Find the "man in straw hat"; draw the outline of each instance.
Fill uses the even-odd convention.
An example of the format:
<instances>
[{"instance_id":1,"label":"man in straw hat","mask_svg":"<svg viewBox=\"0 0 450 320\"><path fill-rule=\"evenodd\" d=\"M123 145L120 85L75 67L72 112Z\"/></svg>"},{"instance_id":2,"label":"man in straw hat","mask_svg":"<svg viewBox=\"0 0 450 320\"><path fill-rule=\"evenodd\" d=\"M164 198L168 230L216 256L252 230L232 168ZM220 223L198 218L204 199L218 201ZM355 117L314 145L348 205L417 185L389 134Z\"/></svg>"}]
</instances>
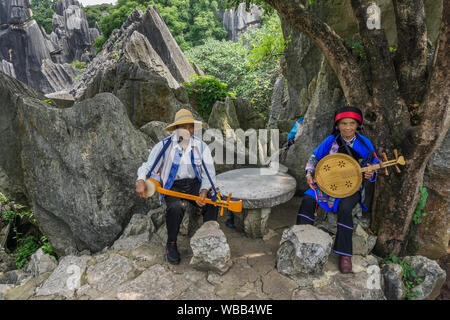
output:
<instances>
[{"instance_id":1,"label":"man in straw hat","mask_svg":"<svg viewBox=\"0 0 450 320\"><path fill-rule=\"evenodd\" d=\"M160 182L163 188L179 192L200 196L201 200L216 197L215 191L210 194L209 190L213 188L216 180L214 164L209 147L200 139L194 136L194 126L203 126L202 122L195 120L189 110L181 109L176 113L174 122L164 129L174 133L156 144L151 151L147 161L138 170L137 186L136 191L141 198L147 197L145 179L150 177ZM185 208L180 198L162 195L161 199L166 201L166 223L168 234L166 253L168 263L179 264L180 256L177 247L177 237L184 214ZM185 200L200 208L203 216L203 222L217 219L218 210L215 206L198 201Z\"/></svg>"}]
</instances>

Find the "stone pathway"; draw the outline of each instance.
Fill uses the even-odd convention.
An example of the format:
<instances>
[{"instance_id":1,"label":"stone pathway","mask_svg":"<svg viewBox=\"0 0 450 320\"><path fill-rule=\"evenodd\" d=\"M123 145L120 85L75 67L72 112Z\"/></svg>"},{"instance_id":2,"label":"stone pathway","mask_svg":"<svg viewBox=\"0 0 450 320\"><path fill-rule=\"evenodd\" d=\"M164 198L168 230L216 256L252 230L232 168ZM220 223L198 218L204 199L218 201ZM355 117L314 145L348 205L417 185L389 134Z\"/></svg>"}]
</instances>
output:
<instances>
[{"instance_id":1,"label":"stone pathway","mask_svg":"<svg viewBox=\"0 0 450 320\"><path fill-rule=\"evenodd\" d=\"M137 248L129 250L109 250L103 253L78 257L66 256L61 258L57 268L52 272L44 273L13 288L3 288L4 299L192 299L196 300L221 299L277 299L385 299L379 285L380 276L374 278L373 289L367 288L371 277L370 268L378 268L377 261L373 256L353 256L354 273L344 275L338 271L336 254L331 253L323 273L315 276L309 275L296 279L291 279L279 273L276 267L277 252L283 230L294 224L301 198L295 196L289 201L274 208L267 224L269 231L262 239L247 238L242 232L225 226L226 215L219 217L220 228L225 233L231 252L232 267L224 274L220 275L211 271L207 272L195 270L189 263L193 254L190 245L190 237L180 235L178 241L181 260L180 265L171 265L165 262L164 247L156 235L148 242Z\"/></svg>"}]
</instances>

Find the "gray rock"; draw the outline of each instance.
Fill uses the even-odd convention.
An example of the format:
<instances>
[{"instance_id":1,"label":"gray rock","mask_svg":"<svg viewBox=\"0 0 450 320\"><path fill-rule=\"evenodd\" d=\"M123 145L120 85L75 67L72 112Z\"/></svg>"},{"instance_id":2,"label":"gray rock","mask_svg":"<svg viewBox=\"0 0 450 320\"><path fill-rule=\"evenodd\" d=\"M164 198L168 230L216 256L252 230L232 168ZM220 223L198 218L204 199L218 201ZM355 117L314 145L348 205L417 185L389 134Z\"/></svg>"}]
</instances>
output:
<instances>
[{"instance_id":1,"label":"gray rock","mask_svg":"<svg viewBox=\"0 0 450 320\"><path fill-rule=\"evenodd\" d=\"M419 295L414 298L416 300L434 300L438 296L439 296L442 285L445 283L446 277L446 272L441 268L437 262L422 256L407 256L402 260L410 262L410 266L416 273L418 278L423 279L422 283L412 288L411 287L411 292L419 291Z\"/></svg>"},{"instance_id":2,"label":"gray rock","mask_svg":"<svg viewBox=\"0 0 450 320\"><path fill-rule=\"evenodd\" d=\"M15 78L16 76L13 64L5 60L1 60L0 63L0 71L11 77Z\"/></svg>"},{"instance_id":3,"label":"gray rock","mask_svg":"<svg viewBox=\"0 0 450 320\"><path fill-rule=\"evenodd\" d=\"M15 260L12 256L5 252L5 251L3 247L0 247L0 272L5 272L10 271L16 269L16 265Z\"/></svg>"},{"instance_id":4,"label":"gray rock","mask_svg":"<svg viewBox=\"0 0 450 320\"><path fill-rule=\"evenodd\" d=\"M280 242L280 247L277 252L277 270L282 274L293 277L306 273L312 273L317 274L321 273L331 251L332 241L331 237L326 233L310 225L295 225L284 231Z\"/></svg>"},{"instance_id":5,"label":"gray rock","mask_svg":"<svg viewBox=\"0 0 450 320\"><path fill-rule=\"evenodd\" d=\"M115 290L120 285L136 277L136 267L133 261L118 254L109 254L106 259L87 268L86 275L88 284L93 288L103 293Z\"/></svg>"},{"instance_id":6,"label":"gray rock","mask_svg":"<svg viewBox=\"0 0 450 320\"><path fill-rule=\"evenodd\" d=\"M45 103L32 99L25 98L19 109L19 121L21 126L22 162L27 188L32 200L35 216L42 231L46 235L57 254L64 254L66 248L74 247L79 251L87 249L96 252L113 243L118 237L129 220L132 212L136 212L140 208L148 210L152 204L151 200L146 201L139 199L135 193L136 168L147 158L148 145L144 134L134 128L127 117L122 103L112 94L104 93L65 109L51 108ZM46 137L45 141L40 140L42 136Z\"/></svg>"},{"instance_id":7,"label":"gray rock","mask_svg":"<svg viewBox=\"0 0 450 320\"><path fill-rule=\"evenodd\" d=\"M42 248L39 248L31 257L29 262L26 267L26 271L34 277L38 277L40 275L44 273L53 271L57 266L57 262L56 258L51 255L47 254L43 252Z\"/></svg>"},{"instance_id":8,"label":"gray rock","mask_svg":"<svg viewBox=\"0 0 450 320\"><path fill-rule=\"evenodd\" d=\"M228 32L227 40L232 40L230 41L236 42L240 36L242 34L253 28L259 28L261 25L261 17L264 11L262 8L254 4L250 5L250 12L246 11L246 3L241 3L236 10L234 8L225 10L225 12L220 12L224 27Z\"/></svg>"},{"instance_id":9,"label":"gray rock","mask_svg":"<svg viewBox=\"0 0 450 320\"><path fill-rule=\"evenodd\" d=\"M170 132L168 132L164 129L170 124L165 122L159 121L151 121L140 128L140 130L149 136L153 141L158 142L169 136L170 136Z\"/></svg>"},{"instance_id":10,"label":"gray rock","mask_svg":"<svg viewBox=\"0 0 450 320\"><path fill-rule=\"evenodd\" d=\"M191 265L197 269L206 271L210 270L220 274L224 274L231 267L232 263L230 253L230 248L227 242L227 239L216 221L208 221L203 224L192 237L190 241L190 245L193 252L193 256L190 262Z\"/></svg>"},{"instance_id":11,"label":"gray rock","mask_svg":"<svg viewBox=\"0 0 450 320\"><path fill-rule=\"evenodd\" d=\"M128 116L132 123L139 127L151 121L157 121L172 122L175 114L181 108L189 109L187 93L184 88L180 86L162 59L151 45L148 38L136 30L129 34L131 26L127 29L113 34L104 46L104 48L86 68L81 77L75 83L71 92L77 101L92 97L101 92L110 92L117 96L126 107Z\"/></svg>"},{"instance_id":12,"label":"gray rock","mask_svg":"<svg viewBox=\"0 0 450 320\"><path fill-rule=\"evenodd\" d=\"M192 284L186 280L179 274L174 274L159 264L157 264L150 267L135 279L120 286L117 290L116 297L121 300L168 300L175 299Z\"/></svg>"},{"instance_id":13,"label":"gray rock","mask_svg":"<svg viewBox=\"0 0 450 320\"><path fill-rule=\"evenodd\" d=\"M377 237L372 235L370 235L358 224L355 228L352 238L352 243L353 249L352 247L353 254L360 255L368 255L373 249L376 243Z\"/></svg>"},{"instance_id":14,"label":"gray rock","mask_svg":"<svg viewBox=\"0 0 450 320\"><path fill-rule=\"evenodd\" d=\"M24 281L25 282L33 276L24 270L11 270L3 273L0 273L0 284L1 284L21 285Z\"/></svg>"},{"instance_id":15,"label":"gray rock","mask_svg":"<svg viewBox=\"0 0 450 320\"><path fill-rule=\"evenodd\" d=\"M134 214L131 219L128 225L118 240L115 241L111 249L118 250L130 250L138 247L142 245L147 243L150 239L152 234L156 231L156 229L150 216L141 214Z\"/></svg>"},{"instance_id":16,"label":"gray rock","mask_svg":"<svg viewBox=\"0 0 450 320\"><path fill-rule=\"evenodd\" d=\"M235 107L233 101L227 96L224 102L220 101L216 101L212 109L208 120L208 124L209 128L218 129L225 133L227 129L238 129L240 126L237 116Z\"/></svg>"},{"instance_id":17,"label":"gray rock","mask_svg":"<svg viewBox=\"0 0 450 320\"><path fill-rule=\"evenodd\" d=\"M21 24L25 22L29 18L33 15L30 8L30 0L10 0L6 1L4 0L0 2L0 24Z\"/></svg>"},{"instance_id":18,"label":"gray rock","mask_svg":"<svg viewBox=\"0 0 450 320\"><path fill-rule=\"evenodd\" d=\"M250 129L256 129L254 130L263 129L267 126L266 125L265 120L262 115L259 114L254 108L250 102L242 98L238 97L233 101L239 125L242 130L246 131Z\"/></svg>"},{"instance_id":19,"label":"gray rock","mask_svg":"<svg viewBox=\"0 0 450 320\"><path fill-rule=\"evenodd\" d=\"M73 298L75 292L81 285L82 276L86 269L90 256L83 256L79 257L75 256L65 256L61 258L57 267L46 281L42 285L41 287L36 290L36 297L52 295L63 296L67 298Z\"/></svg>"},{"instance_id":20,"label":"gray rock","mask_svg":"<svg viewBox=\"0 0 450 320\"><path fill-rule=\"evenodd\" d=\"M384 294L388 300L404 300L406 296L406 289L402 279L403 277L403 270L401 266L397 264L392 263L392 264L385 264L381 270L384 280Z\"/></svg>"}]
</instances>

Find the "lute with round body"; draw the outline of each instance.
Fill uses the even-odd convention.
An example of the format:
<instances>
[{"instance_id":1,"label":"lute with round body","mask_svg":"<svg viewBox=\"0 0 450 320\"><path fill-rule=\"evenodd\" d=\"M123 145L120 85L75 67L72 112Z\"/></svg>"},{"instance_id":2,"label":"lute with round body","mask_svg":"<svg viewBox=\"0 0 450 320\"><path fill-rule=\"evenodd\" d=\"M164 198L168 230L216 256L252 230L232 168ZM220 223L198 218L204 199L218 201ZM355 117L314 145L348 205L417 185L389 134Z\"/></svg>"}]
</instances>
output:
<instances>
[{"instance_id":1,"label":"lute with round body","mask_svg":"<svg viewBox=\"0 0 450 320\"><path fill-rule=\"evenodd\" d=\"M398 157L397 150L394 150L395 160L388 160L385 153L383 153L385 161L378 164L370 165L370 164L362 168L354 158L348 155L341 153L330 154L326 156L318 162L315 172L315 180L322 191L331 196L337 198L344 198L352 195L358 191L363 180L362 174L367 171L385 168L386 175L388 176L387 167L394 165L398 173L400 170L396 164L405 165L406 163L403 156Z\"/></svg>"}]
</instances>

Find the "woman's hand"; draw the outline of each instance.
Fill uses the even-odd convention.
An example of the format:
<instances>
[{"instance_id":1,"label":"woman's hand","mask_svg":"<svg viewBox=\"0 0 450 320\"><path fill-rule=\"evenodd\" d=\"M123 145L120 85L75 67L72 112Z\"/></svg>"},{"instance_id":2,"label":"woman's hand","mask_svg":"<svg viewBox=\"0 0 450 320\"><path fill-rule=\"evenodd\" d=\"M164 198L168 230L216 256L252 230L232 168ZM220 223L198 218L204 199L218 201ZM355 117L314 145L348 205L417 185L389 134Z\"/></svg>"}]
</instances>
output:
<instances>
[{"instance_id":1,"label":"woman's hand","mask_svg":"<svg viewBox=\"0 0 450 320\"><path fill-rule=\"evenodd\" d=\"M201 207L205 206L206 204L206 203L202 201L206 198L208 190L204 189L202 189L200 195L199 195L201 199L200 201L196 201L197 204Z\"/></svg>"},{"instance_id":2,"label":"woman's hand","mask_svg":"<svg viewBox=\"0 0 450 320\"><path fill-rule=\"evenodd\" d=\"M364 175L365 179L370 180L373 176L374 171L373 170L369 170L365 172L364 171Z\"/></svg>"},{"instance_id":3,"label":"woman's hand","mask_svg":"<svg viewBox=\"0 0 450 320\"><path fill-rule=\"evenodd\" d=\"M315 180L309 172L306 177L307 183L311 189L314 189L315 188L314 183L316 182Z\"/></svg>"}]
</instances>

